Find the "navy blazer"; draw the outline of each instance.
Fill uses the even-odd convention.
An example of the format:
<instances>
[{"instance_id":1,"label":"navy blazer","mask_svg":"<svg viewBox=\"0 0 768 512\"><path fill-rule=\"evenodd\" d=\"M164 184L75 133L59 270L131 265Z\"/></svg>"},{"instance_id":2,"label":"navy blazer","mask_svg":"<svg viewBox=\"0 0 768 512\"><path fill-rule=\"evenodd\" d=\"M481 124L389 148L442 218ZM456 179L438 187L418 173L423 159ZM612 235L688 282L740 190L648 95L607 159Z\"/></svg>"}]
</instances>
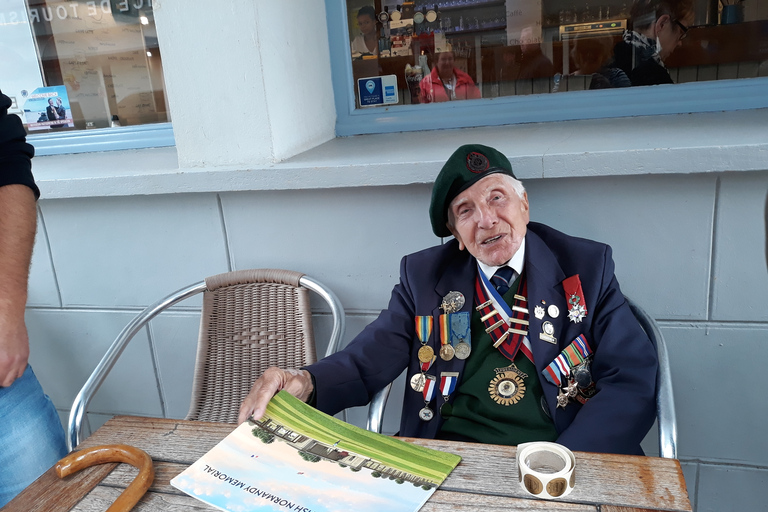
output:
<instances>
[{"instance_id":1,"label":"navy blazer","mask_svg":"<svg viewBox=\"0 0 768 512\"><path fill-rule=\"evenodd\" d=\"M655 418L655 382L658 363L655 349L631 312L615 277L611 248L605 244L569 236L541 224L530 222L526 236L525 266L529 310L538 304L557 305L561 314L553 320L549 315L540 320L530 313L529 338L548 409L559 435L558 442L573 450L611 453L642 454L639 444L650 428ZM400 283L395 287L388 307L343 350L308 367L315 378L317 408L332 415L348 407L368 404L375 393L395 379L407 368L408 377L420 372L417 352L420 346L415 330L415 315L432 315L437 326L442 298L451 291L459 291L467 298L462 311L472 312L477 264L475 258L452 241L407 256L401 261ZM541 373L579 334L584 334L595 354L590 368L598 393L584 405L571 401L564 409L556 406L557 386L544 379ZM424 405L423 396L406 385L399 436L434 438L443 422L438 413L428 423L419 419L418 412ZM578 273L588 313L581 323L569 322L567 302L561 281ZM428 373L438 376L443 371L463 371L464 361L455 358L447 362L438 358ZM538 336L546 319L555 325L557 345L540 340ZM428 343L438 352L440 342L434 328ZM438 396L431 406L434 411L443 398Z\"/></svg>"}]
</instances>

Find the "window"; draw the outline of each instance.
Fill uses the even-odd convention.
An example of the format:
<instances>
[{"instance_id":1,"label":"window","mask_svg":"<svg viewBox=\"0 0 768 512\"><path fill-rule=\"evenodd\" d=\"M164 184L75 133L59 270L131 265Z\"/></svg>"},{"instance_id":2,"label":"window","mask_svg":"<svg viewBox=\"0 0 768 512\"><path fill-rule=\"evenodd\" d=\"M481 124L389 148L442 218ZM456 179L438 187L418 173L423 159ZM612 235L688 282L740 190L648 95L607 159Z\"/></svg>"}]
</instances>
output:
<instances>
[{"instance_id":1,"label":"window","mask_svg":"<svg viewBox=\"0 0 768 512\"><path fill-rule=\"evenodd\" d=\"M3 55L0 65L1 89L14 100L15 112L21 116L30 135L30 140L37 146L36 137L71 132L165 123L170 120L165 95L160 53L157 42L151 0L93 0L89 1L47 0L0 0L0 45Z\"/></svg>"},{"instance_id":2,"label":"window","mask_svg":"<svg viewBox=\"0 0 768 512\"><path fill-rule=\"evenodd\" d=\"M441 128L490 124L500 117L499 109L507 109L506 123L532 121L728 109L734 104L732 96L748 88L737 108L764 107L766 102L751 88L768 84L768 3L755 0L419 0L346 0L342 8L348 36L345 58L350 66L335 65L334 75L345 72L347 84L336 83L338 105L351 107L340 113L339 134L429 128L429 117ZM699 83L738 78L754 79L750 85ZM642 85L677 84L638 92ZM331 18L334 0L329 0L329 29L334 30ZM443 103L428 110L424 104ZM591 91L574 97L573 91ZM719 95L722 101L709 101Z\"/></svg>"}]
</instances>

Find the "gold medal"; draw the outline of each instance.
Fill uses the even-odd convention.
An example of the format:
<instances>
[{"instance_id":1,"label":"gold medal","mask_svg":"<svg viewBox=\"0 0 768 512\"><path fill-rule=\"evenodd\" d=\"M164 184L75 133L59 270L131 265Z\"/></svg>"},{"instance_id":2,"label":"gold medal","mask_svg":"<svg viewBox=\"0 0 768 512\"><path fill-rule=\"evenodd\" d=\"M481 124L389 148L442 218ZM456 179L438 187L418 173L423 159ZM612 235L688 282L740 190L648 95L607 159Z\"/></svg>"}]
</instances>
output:
<instances>
[{"instance_id":1,"label":"gold medal","mask_svg":"<svg viewBox=\"0 0 768 512\"><path fill-rule=\"evenodd\" d=\"M426 345L422 345L418 352L418 357L421 362L426 363L431 362L434 356L434 351L431 346Z\"/></svg>"},{"instance_id":2,"label":"gold medal","mask_svg":"<svg viewBox=\"0 0 768 512\"><path fill-rule=\"evenodd\" d=\"M525 394L526 389L525 384L523 379L528 375L519 370L514 363L509 367L495 369L496 375L490 382L488 389L491 398L497 403L504 406L513 405L520 401Z\"/></svg>"},{"instance_id":3,"label":"gold medal","mask_svg":"<svg viewBox=\"0 0 768 512\"><path fill-rule=\"evenodd\" d=\"M442 345L439 353L441 358L446 361L450 361L454 357L455 351L452 345L448 344Z\"/></svg>"}]
</instances>

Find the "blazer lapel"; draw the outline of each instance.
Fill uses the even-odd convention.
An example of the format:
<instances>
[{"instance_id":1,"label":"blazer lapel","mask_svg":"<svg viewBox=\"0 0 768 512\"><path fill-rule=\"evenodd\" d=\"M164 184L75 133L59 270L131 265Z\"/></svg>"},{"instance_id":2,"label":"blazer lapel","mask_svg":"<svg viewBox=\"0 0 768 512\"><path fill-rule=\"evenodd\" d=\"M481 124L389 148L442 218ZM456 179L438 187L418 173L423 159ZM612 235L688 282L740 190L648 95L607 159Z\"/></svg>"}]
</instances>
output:
<instances>
[{"instance_id":1,"label":"blazer lapel","mask_svg":"<svg viewBox=\"0 0 768 512\"><path fill-rule=\"evenodd\" d=\"M561 283L566 276L552 253L540 237L528 229L526 237L525 271L527 275L527 283L529 318L529 339L531 343L535 365L550 409L553 413L556 402L557 390L555 386L548 384L541 372L560 354L561 346L571 340L562 340L558 338L555 344L541 339L539 335L543 332L543 322L549 322L553 325L556 337L561 336L568 322L567 311L567 306ZM540 319L535 316L535 306L541 306L545 312L544 316ZM552 317L547 310L552 304L559 309L557 317Z\"/></svg>"}]
</instances>

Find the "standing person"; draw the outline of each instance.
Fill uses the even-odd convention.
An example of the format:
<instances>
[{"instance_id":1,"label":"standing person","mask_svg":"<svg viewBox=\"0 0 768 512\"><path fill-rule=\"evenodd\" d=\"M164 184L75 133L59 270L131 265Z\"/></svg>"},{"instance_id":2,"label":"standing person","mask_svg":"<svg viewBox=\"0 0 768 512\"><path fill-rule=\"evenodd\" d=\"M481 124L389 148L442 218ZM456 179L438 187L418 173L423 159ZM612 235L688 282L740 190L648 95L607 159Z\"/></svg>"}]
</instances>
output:
<instances>
[{"instance_id":1,"label":"standing person","mask_svg":"<svg viewBox=\"0 0 768 512\"><path fill-rule=\"evenodd\" d=\"M40 195L31 172L31 160L35 149L25 141L25 132L19 117L6 113L12 101L0 92L0 469L0 508L67 453L64 432L54 405L44 393L28 362L29 346L24 314L27 297L27 281L36 227L36 200Z\"/></svg>"},{"instance_id":2,"label":"standing person","mask_svg":"<svg viewBox=\"0 0 768 512\"><path fill-rule=\"evenodd\" d=\"M523 185L515 178L509 160L497 150L475 143L459 147L447 161L435 181L429 210L433 231L437 237L455 239L402 258L399 284L394 287L388 308L342 350L303 369L270 368L256 381L241 406L239 420L262 416L270 398L281 388L329 414L368 403L372 396L406 370L410 384L405 390L399 435L512 445L530 441L555 441L577 451L642 454L640 443L655 420L655 387L658 364L655 348L633 315L617 281L610 246L567 235L542 224L529 221L529 201Z\"/></svg>"},{"instance_id":3,"label":"standing person","mask_svg":"<svg viewBox=\"0 0 768 512\"><path fill-rule=\"evenodd\" d=\"M357 22L361 33L354 38L351 44L351 52L354 56L366 54L378 55L379 51L378 44L378 39L375 12L373 6L364 6L359 9L357 16Z\"/></svg>"},{"instance_id":4,"label":"standing person","mask_svg":"<svg viewBox=\"0 0 768 512\"><path fill-rule=\"evenodd\" d=\"M431 72L420 83L420 103L442 102L455 100L476 99L481 98L481 93L470 76L454 66L454 53L449 50L437 54L437 60Z\"/></svg>"},{"instance_id":5,"label":"standing person","mask_svg":"<svg viewBox=\"0 0 768 512\"><path fill-rule=\"evenodd\" d=\"M50 98L48 101L48 105L46 108L46 114L49 121L54 121L59 119L59 114L57 109L54 103L54 99Z\"/></svg>"},{"instance_id":6,"label":"standing person","mask_svg":"<svg viewBox=\"0 0 768 512\"><path fill-rule=\"evenodd\" d=\"M61 98L62 97L57 97L56 100L56 113L59 119L65 119L66 117L66 110L63 106L63 102Z\"/></svg>"},{"instance_id":7,"label":"standing person","mask_svg":"<svg viewBox=\"0 0 768 512\"><path fill-rule=\"evenodd\" d=\"M665 84L674 83L666 67L664 62L680 45L693 21L694 15L693 0L635 0L630 12L632 30L625 31L623 38L614 48L614 62L612 66L621 69L629 78L633 86Z\"/></svg>"}]
</instances>

